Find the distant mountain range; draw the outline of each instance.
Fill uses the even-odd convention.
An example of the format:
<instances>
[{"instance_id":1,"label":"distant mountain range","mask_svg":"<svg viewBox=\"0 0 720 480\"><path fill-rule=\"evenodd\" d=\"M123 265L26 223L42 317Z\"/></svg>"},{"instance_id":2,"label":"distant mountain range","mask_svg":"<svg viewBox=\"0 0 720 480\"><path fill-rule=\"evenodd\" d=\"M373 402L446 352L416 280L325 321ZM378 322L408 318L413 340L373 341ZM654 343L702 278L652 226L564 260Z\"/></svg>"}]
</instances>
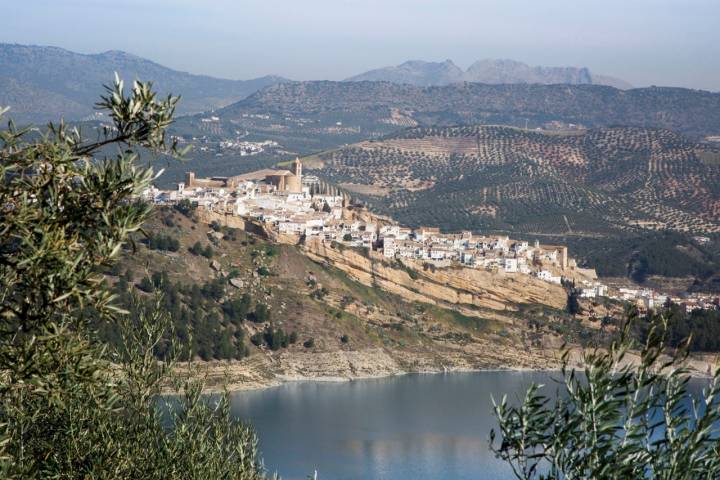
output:
<instances>
[{"instance_id":1,"label":"distant mountain range","mask_svg":"<svg viewBox=\"0 0 720 480\"><path fill-rule=\"evenodd\" d=\"M670 129L697 137L720 134L720 94L690 89L658 87L638 88L625 91L601 85L482 84L468 83L423 87L385 82L345 82L311 81L282 83L261 90L239 102L224 108L218 114L223 119L240 120L244 114L277 114L272 123L282 124L285 118L312 119L315 123L306 123L304 128L326 126L336 129L334 123L341 120L344 130L355 126L357 132L366 138L405 126L442 126L466 124L499 124L558 130L570 128L622 125Z\"/></svg>"},{"instance_id":2,"label":"distant mountain range","mask_svg":"<svg viewBox=\"0 0 720 480\"><path fill-rule=\"evenodd\" d=\"M477 61L464 71L450 60L442 62L429 62L418 60L408 61L399 65L375 69L346 79L346 81L383 81L420 86L439 86L462 82L472 82L492 84L569 84L574 85L585 84L606 85L621 89L628 89L633 87L624 80L592 73L587 68L530 66L524 63L512 60L485 59Z\"/></svg>"},{"instance_id":3,"label":"distant mountain range","mask_svg":"<svg viewBox=\"0 0 720 480\"><path fill-rule=\"evenodd\" d=\"M112 51L96 54L81 54L55 47L0 44L0 105L11 107L11 117L17 122L29 122L40 123L62 117L75 120L95 114L94 105L102 91L102 85L111 82L115 71L127 82L137 79L152 80L160 93L180 94L182 99L178 107L178 113L194 113L224 106L244 98L261 88L287 80L277 76L269 76L248 80L229 80L177 71L137 56L120 51Z\"/></svg>"}]
</instances>

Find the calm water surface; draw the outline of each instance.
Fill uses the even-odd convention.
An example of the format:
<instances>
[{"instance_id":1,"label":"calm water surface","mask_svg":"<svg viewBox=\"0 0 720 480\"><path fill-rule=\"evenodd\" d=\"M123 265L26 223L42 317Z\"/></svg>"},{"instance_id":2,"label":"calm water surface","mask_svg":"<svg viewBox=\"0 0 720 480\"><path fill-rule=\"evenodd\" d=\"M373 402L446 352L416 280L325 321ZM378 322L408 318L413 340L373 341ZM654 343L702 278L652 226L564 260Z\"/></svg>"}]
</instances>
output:
<instances>
[{"instance_id":1,"label":"calm water surface","mask_svg":"<svg viewBox=\"0 0 720 480\"><path fill-rule=\"evenodd\" d=\"M533 381L547 384L550 392L556 390L551 377L557 378L557 374L522 372L484 372L426 375L410 375L383 379L336 383L302 382L254 392L236 392L232 398L233 415L253 423L260 437L260 445L267 469L271 472L278 471L286 480L303 479L317 469L319 480L379 479L418 480L472 479L477 480L501 480L513 478L508 467L489 452L488 437L490 430L496 425L491 408L491 394L498 398L505 392L510 399L519 398Z\"/></svg>"}]
</instances>

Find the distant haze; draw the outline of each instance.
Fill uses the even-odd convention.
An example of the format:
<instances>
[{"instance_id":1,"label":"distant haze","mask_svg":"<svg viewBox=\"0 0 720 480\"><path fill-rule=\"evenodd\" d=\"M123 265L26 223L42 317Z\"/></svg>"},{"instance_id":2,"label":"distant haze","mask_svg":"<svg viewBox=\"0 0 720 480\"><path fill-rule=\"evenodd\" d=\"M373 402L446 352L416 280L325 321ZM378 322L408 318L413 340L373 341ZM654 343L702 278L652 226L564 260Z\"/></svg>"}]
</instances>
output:
<instances>
[{"instance_id":1,"label":"distant haze","mask_svg":"<svg viewBox=\"0 0 720 480\"><path fill-rule=\"evenodd\" d=\"M399 64L412 58L439 62L451 57L462 70L482 58L508 58L532 65L588 67L591 71L620 78L636 86L661 85L720 90L720 42L717 35L720 4L717 0L605 0L601 2L583 2L575 0L508 0L504 1L460 0L225 0L62 0L36 0L29 2L12 2L12 8L4 8L0 28L0 42L53 45L84 53L95 53L107 50L123 50L145 57L175 69L233 79L246 79L272 74L298 79L342 79L380 67Z\"/></svg>"}]
</instances>

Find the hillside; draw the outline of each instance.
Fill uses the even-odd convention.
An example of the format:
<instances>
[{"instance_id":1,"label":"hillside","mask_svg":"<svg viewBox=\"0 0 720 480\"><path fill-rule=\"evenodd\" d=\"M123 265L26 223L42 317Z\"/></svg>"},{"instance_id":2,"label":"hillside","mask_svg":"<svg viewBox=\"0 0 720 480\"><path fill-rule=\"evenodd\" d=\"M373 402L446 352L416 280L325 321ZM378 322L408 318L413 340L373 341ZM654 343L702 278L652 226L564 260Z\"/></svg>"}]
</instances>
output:
<instances>
[{"instance_id":1,"label":"hillside","mask_svg":"<svg viewBox=\"0 0 720 480\"><path fill-rule=\"evenodd\" d=\"M377 139L409 127L420 127L480 124L508 125L556 131L563 131L620 125L673 130L695 138L717 135L720 130L720 94L677 88L649 88L624 91L601 85L541 85L537 84L495 85L468 83L434 87L420 87L384 82L337 82L320 81L282 83L265 88L241 101L209 114L179 118L171 129L194 147L192 158L188 165L170 164L162 181L167 186L182 179L183 171L190 169L207 176L236 174L267 167L281 161L366 140ZM220 145L227 141L277 142L276 152L240 157Z\"/></svg>"},{"instance_id":2,"label":"hillside","mask_svg":"<svg viewBox=\"0 0 720 480\"><path fill-rule=\"evenodd\" d=\"M513 225L522 230L548 232L550 226L556 232L570 229L582 232L643 228L708 233L720 231L720 188L714 180L720 172L718 165L704 160L708 156L720 157L720 149L695 143L682 136L666 130L635 128L601 128L567 134L550 134L507 127L475 126L471 127L415 128L375 141L364 142L318 155L323 165L319 172L332 182L370 185L383 192L378 201L395 215L412 223L444 224L453 228L494 225L508 228ZM426 209L431 204L438 211L451 208L455 204L456 215L432 214Z\"/></svg>"},{"instance_id":3,"label":"hillside","mask_svg":"<svg viewBox=\"0 0 720 480\"><path fill-rule=\"evenodd\" d=\"M366 138L388 130L417 125L501 124L556 129L621 125L671 129L693 135L702 136L720 133L720 94L679 88L643 88L624 91L602 85L548 85L530 84L496 85L469 83L432 87L420 87L383 82L337 82L319 81L282 83L260 90L246 99L220 110L218 115L222 121L249 126L253 115L266 115L268 123L292 133L304 134L302 129L339 127L340 133L352 130Z\"/></svg>"},{"instance_id":4,"label":"hillside","mask_svg":"<svg viewBox=\"0 0 720 480\"><path fill-rule=\"evenodd\" d=\"M529 83L548 84L585 84L606 85L622 89L633 88L630 84L620 79L591 73L587 68L531 66L518 61L502 59L485 59L476 61L464 71L450 60L442 62L408 61L398 65L371 70L349 78L345 81L383 81L420 86L439 86L462 82L472 82L492 84L525 84Z\"/></svg>"},{"instance_id":5,"label":"hillside","mask_svg":"<svg viewBox=\"0 0 720 480\"><path fill-rule=\"evenodd\" d=\"M530 277L498 276L492 281L489 272L468 272L468 283L463 285L461 272L425 271L394 263L373 262L359 250L323 246L307 247L275 244L241 231L200 221L196 212L161 207L146 227L150 239L138 237L136 250L129 249L120 263L106 272L108 282L125 303L131 293L149 302L153 290L164 291L164 307L174 320L177 336L187 342L192 331L193 356L206 360L211 378L222 379L226 372L233 387L244 388L268 385L289 379L328 377L349 378L389 375L404 372L459 370L486 368L546 368L556 364L555 348L565 340L578 343L607 340L606 331L599 329L600 323L583 317L571 318L563 311L567 295L562 288ZM586 305L600 317L607 312L607 304ZM105 340L113 341L114 331L102 331Z\"/></svg>"},{"instance_id":6,"label":"hillside","mask_svg":"<svg viewBox=\"0 0 720 480\"><path fill-rule=\"evenodd\" d=\"M286 80L279 77L268 76L250 80L227 80L173 70L143 58L119 51L110 51L97 54L81 54L55 47L31 46L0 43L0 105L11 106L15 121L40 123L61 117L77 120L93 115L99 87L110 82L116 70L128 83L136 78L153 81L160 94L172 93L181 95L182 99L178 109L178 113L192 113L220 107L242 99L259 89Z\"/></svg>"},{"instance_id":7,"label":"hillside","mask_svg":"<svg viewBox=\"0 0 720 480\"><path fill-rule=\"evenodd\" d=\"M449 230L499 231L534 236L580 239L597 250L597 238L615 239L648 231L671 231L683 235L717 235L720 231L720 185L715 180L720 173L720 150L665 130L623 127L594 129L563 134L532 131L496 126L412 128L376 141L361 142L307 158L306 169L344 187L380 210L409 225L437 225Z\"/></svg>"}]
</instances>

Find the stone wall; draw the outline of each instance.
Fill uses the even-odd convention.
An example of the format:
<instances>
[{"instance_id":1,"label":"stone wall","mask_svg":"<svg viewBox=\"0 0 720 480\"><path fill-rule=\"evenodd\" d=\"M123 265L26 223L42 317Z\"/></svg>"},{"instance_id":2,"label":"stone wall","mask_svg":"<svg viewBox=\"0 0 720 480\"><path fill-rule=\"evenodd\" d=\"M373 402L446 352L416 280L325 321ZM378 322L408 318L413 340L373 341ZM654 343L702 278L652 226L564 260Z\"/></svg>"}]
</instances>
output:
<instances>
[{"instance_id":1,"label":"stone wall","mask_svg":"<svg viewBox=\"0 0 720 480\"><path fill-rule=\"evenodd\" d=\"M202 207L198 207L197 212L199 221L210 224L214 221L218 221L221 225L242 230L259 236L266 239L270 238L270 234L266 230L261 224L230 213L224 213L218 212Z\"/></svg>"}]
</instances>

